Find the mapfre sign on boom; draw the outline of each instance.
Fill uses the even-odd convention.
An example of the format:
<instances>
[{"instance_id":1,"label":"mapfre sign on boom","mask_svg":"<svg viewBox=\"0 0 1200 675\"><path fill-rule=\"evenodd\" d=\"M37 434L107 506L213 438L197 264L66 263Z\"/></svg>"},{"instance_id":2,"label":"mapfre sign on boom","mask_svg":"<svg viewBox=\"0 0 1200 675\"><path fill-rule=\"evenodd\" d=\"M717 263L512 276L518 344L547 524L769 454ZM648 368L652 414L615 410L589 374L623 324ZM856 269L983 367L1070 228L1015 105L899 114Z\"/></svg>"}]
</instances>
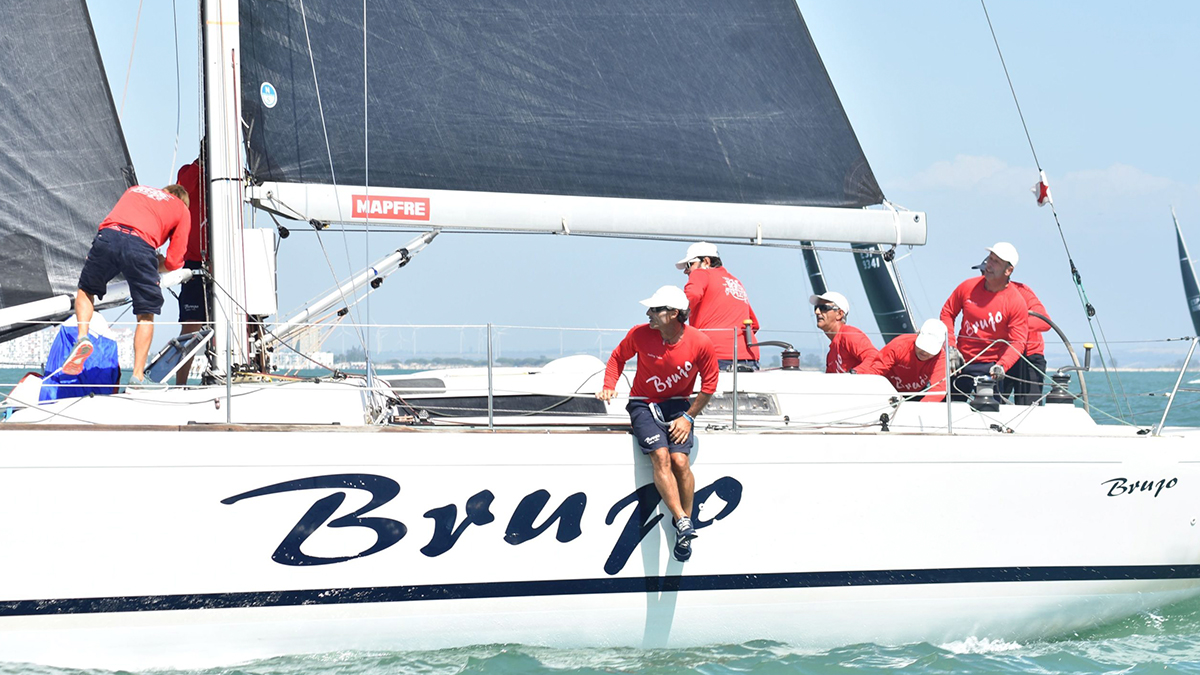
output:
<instances>
[{"instance_id":1,"label":"mapfre sign on boom","mask_svg":"<svg viewBox=\"0 0 1200 675\"><path fill-rule=\"evenodd\" d=\"M430 217L429 198L423 198L365 195L352 195L353 206L352 213L352 218L428 221Z\"/></svg>"}]
</instances>

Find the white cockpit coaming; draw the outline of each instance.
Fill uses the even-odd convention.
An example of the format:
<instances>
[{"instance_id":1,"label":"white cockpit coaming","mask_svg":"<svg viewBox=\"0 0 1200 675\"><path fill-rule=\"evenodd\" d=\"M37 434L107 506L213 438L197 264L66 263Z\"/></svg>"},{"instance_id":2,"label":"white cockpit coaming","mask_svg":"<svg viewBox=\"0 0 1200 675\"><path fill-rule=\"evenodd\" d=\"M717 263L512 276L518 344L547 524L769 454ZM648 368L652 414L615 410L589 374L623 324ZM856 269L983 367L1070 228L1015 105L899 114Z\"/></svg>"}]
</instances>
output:
<instances>
[{"instance_id":1,"label":"white cockpit coaming","mask_svg":"<svg viewBox=\"0 0 1200 675\"><path fill-rule=\"evenodd\" d=\"M143 390L129 389L123 394L69 399L14 408L6 421L11 424L163 425L180 427L201 424L336 426L423 429L478 427L549 428L569 430L628 428L628 416L624 409L630 387L628 374L618 379L618 398L606 405L593 396L603 385L604 363L594 356L580 355L555 360L542 367L467 368L426 371L398 376L376 376L371 387L365 378L242 381L231 385ZM1097 424L1085 410L1065 403L1036 406L1004 405L994 412L976 410L967 403L921 402L918 396L898 393L886 378L872 375L834 374L798 370L768 369L756 372L721 373L715 396L699 419L699 433L755 433L972 434L1024 434L1044 436L1138 436L1140 428Z\"/></svg>"}]
</instances>

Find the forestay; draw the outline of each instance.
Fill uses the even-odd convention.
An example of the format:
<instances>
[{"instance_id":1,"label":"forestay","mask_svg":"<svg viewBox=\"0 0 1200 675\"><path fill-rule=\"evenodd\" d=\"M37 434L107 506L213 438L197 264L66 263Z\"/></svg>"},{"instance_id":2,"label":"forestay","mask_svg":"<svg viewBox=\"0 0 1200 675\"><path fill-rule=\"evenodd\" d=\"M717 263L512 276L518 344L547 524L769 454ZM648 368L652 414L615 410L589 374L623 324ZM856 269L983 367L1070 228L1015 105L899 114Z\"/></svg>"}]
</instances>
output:
<instances>
[{"instance_id":1,"label":"forestay","mask_svg":"<svg viewBox=\"0 0 1200 675\"><path fill-rule=\"evenodd\" d=\"M134 179L134 173L117 118L84 0L11 0L0 4L0 23L6 32L0 44L0 109L5 111L0 120L0 309L74 292L86 254L99 222ZM0 342L41 327L34 325L0 327Z\"/></svg>"},{"instance_id":2,"label":"forestay","mask_svg":"<svg viewBox=\"0 0 1200 675\"><path fill-rule=\"evenodd\" d=\"M525 0L498 4L489 0L374 2L363 5L329 0L240 1L242 98L250 174L261 186L250 191L257 203L295 218L508 229L654 234L645 222L625 223L650 201L667 202L667 212L687 212L690 222L721 205L714 220L741 221L742 228L720 232L674 226L664 235L796 238L795 223L812 207L836 207L836 218L817 208L825 226L837 219L867 218L875 228L858 234L839 222L817 240L924 243L924 216L855 209L882 202L883 195L842 108L798 9L791 0L657 0L653 2ZM494 221L493 214L510 209L512 215Z\"/></svg>"}]
</instances>

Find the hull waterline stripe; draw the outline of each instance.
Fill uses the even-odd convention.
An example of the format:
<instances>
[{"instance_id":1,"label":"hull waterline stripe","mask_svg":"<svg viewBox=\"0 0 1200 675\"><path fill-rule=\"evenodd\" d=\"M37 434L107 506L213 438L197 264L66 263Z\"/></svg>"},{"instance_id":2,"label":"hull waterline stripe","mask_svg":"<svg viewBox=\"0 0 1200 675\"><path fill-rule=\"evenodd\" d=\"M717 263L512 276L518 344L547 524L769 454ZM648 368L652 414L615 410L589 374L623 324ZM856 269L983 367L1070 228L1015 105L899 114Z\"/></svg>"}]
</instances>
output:
<instances>
[{"instance_id":1,"label":"hull waterline stripe","mask_svg":"<svg viewBox=\"0 0 1200 675\"><path fill-rule=\"evenodd\" d=\"M652 577L631 577L354 588L56 599L0 601L0 617L288 606L422 601L429 600L473 599L667 592L941 584L1064 581L1200 580L1200 565L1152 565L1146 566L1052 567L1010 567L715 575Z\"/></svg>"}]
</instances>

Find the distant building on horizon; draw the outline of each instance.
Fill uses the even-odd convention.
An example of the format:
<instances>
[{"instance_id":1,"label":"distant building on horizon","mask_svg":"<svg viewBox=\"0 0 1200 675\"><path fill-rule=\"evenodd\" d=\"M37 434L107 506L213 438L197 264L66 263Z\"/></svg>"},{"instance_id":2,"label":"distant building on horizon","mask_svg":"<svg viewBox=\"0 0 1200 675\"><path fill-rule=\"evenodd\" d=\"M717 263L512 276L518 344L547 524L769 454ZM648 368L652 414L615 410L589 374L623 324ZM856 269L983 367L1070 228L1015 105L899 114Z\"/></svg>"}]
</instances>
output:
<instances>
[{"instance_id":1,"label":"distant building on horizon","mask_svg":"<svg viewBox=\"0 0 1200 675\"><path fill-rule=\"evenodd\" d=\"M42 369L58 331L59 326L49 326L44 329L0 344L0 367L17 368ZM119 365L124 370L132 367L134 352L134 333L133 329L109 328L118 346Z\"/></svg>"}]
</instances>

